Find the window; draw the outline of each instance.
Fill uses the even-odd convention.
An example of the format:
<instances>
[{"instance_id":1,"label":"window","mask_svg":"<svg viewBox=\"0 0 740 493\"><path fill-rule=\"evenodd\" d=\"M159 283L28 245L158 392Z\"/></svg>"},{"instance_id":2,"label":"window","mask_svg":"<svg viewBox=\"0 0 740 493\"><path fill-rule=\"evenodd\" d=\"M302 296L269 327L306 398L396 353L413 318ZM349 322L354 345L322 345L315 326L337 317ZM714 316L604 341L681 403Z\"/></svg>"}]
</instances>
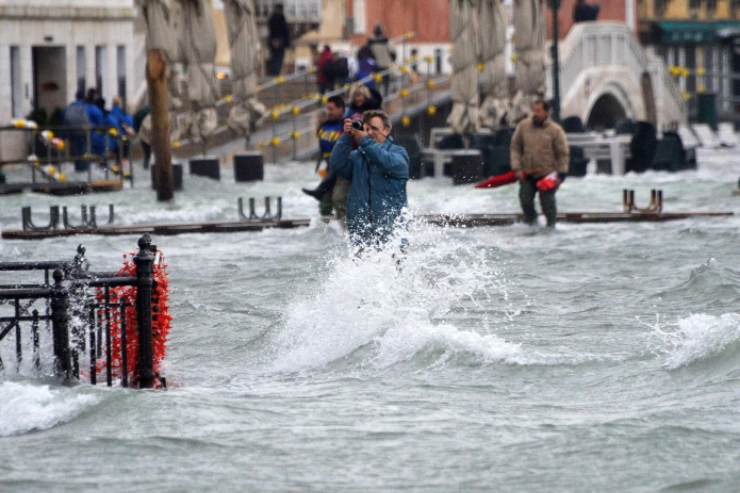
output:
<instances>
[{"instance_id":1,"label":"window","mask_svg":"<svg viewBox=\"0 0 740 493\"><path fill-rule=\"evenodd\" d=\"M17 46L10 46L10 72L11 94L11 117L18 118L22 116L22 99L23 95L22 88L20 54L20 48Z\"/></svg>"},{"instance_id":2,"label":"window","mask_svg":"<svg viewBox=\"0 0 740 493\"><path fill-rule=\"evenodd\" d=\"M366 21L366 9L365 0L354 0L352 5L353 21L353 30L354 34L363 34L367 32Z\"/></svg>"},{"instance_id":3,"label":"window","mask_svg":"<svg viewBox=\"0 0 740 493\"><path fill-rule=\"evenodd\" d=\"M706 3L706 10L707 18L711 19L714 18L716 12L717 6L717 0L707 0Z\"/></svg>"},{"instance_id":4,"label":"window","mask_svg":"<svg viewBox=\"0 0 740 493\"><path fill-rule=\"evenodd\" d=\"M655 0L655 16L659 18L663 17L665 14L667 9L667 5L669 0Z\"/></svg>"},{"instance_id":5,"label":"window","mask_svg":"<svg viewBox=\"0 0 740 493\"><path fill-rule=\"evenodd\" d=\"M103 96L105 88L104 87L104 76L107 72L107 68L106 64L107 60L107 51L105 46L95 46L95 86L100 96Z\"/></svg>"},{"instance_id":6,"label":"window","mask_svg":"<svg viewBox=\"0 0 740 493\"><path fill-rule=\"evenodd\" d=\"M119 45L117 48L117 93L121 100L124 108L126 107L126 94L127 90L126 83L126 49L125 45Z\"/></svg>"},{"instance_id":7,"label":"window","mask_svg":"<svg viewBox=\"0 0 740 493\"><path fill-rule=\"evenodd\" d=\"M85 48L84 46L76 46L76 71L77 91L86 92L86 68L87 68Z\"/></svg>"}]
</instances>

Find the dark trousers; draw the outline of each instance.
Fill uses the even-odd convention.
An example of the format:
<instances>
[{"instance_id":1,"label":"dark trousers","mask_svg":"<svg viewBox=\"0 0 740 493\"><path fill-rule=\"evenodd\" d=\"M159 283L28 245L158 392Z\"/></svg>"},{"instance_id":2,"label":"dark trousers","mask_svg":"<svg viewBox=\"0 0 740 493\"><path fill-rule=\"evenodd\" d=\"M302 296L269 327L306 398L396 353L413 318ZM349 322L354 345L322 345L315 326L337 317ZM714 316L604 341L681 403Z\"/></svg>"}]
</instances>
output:
<instances>
[{"instance_id":1,"label":"dark trousers","mask_svg":"<svg viewBox=\"0 0 740 493\"><path fill-rule=\"evenodd\" d=\"M536 185L538 178L529 177L524 181L520 183L519 197L526 224L535 225L537 221L537 214L534 204L535 195L539 192L540 203L542 211L546 218L548 227L554 227L556 223L557 209L555 196L557 189L546 192L542 192L538 191Z\"/></svg>"},{"instance_id":2,"label":"dark trousers","mask_svg":"<svg viewBox=\"0 0 740 493\"><path fill-rule=\"evenodd\" d=\"M276 76L280 75L282 69L285 52L285 48L275 48L271 50L270 57L268 61L268 74L271 76Z\"/></svg>"},{"instance_id":3,"label":"dark trousers","mask_svg":"<svg viewBox=\"0 0 740 493\"><path fill-rule=\"evenodd\" d=\"M151 145L148 144L142 141L141 140L141 144L143 151L144 156L143 157L143 165L145 169L149 168L152 152L152 150Z\"/></svg>"}]
</instances>

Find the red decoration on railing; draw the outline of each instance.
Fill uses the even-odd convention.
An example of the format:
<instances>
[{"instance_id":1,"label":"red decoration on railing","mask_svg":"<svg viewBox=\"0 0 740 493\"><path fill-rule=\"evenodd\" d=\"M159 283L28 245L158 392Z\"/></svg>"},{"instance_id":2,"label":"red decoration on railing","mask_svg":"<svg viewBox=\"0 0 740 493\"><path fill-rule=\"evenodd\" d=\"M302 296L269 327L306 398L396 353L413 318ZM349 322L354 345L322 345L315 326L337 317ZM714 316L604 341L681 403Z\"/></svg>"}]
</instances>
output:
<instances>
[{"instance_id":1,"label":"red decoration on railing","mask_svg":"<svg viewBox=\"0 0 740 493\"><path fill-rule=\"evenodd\" d=\"M169 284L166 264L162 253L158 252L153 268L152 312L153 366L155 374L159 377L161 364L166 354L167 339L171 324L172 318L169 312ZM136 305L136 287L126 287L110 288L110 304L118 307L121 299L125 300L126 352L127 371L129 382L136 386L136 371L138 350L138 339ZM123 375L122 359L121 318L120 309L112 308L111 313L111 337L113 374L119 378ZM133 260L135 253L124 255L124 265L117 273L118 276L137 277L136 266ZM100 288L97 294L98 302L104 302L104 292ZM105 364L104 360L99 360L97 367L99 371L103 371Z\"/></svg>"}]
</instances>

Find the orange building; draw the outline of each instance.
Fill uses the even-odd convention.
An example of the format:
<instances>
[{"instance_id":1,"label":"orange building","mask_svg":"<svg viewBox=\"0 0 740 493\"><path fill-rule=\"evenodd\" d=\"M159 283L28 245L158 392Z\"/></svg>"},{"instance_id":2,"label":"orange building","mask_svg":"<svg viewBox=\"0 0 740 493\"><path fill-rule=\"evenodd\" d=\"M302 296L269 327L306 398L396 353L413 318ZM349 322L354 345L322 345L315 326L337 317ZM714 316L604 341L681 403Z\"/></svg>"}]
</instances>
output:
<instances>
[{"instance_id":1,"label":"orange building","mask_svg":"<svg viewBox=\"0 0 740 493\"><path fill-rule=\"evenodd\" d=\"M636 0L586 0L589 5L599 5L599 10L598 21L613 21L625 23L635 32L638 18L637 13ZM560 0L561 4L558 17L558 26L560 39L564 38L568 33L573 24L573 11L577 0ZM551 38L552 20L552 12L549 6L551 0L544 0L548 4L547 13L547 18L548 38Z\"/></svg>"},{"instance_id":2,"label":"orange building","mask_svg":"<svg viewBox=\"0 0 740 493\"><path fill-rule=\"evenodd\" d=\"M375 25L380 24L384 27L387 37L392 38L400 36L408 32L412 32L416 34L414 41L418 43L442 43L449 42L448 22L449 10L449 0L347 0L347 16L351 21L351 33L355 42L361 43L371 34Z\"/></svg>"}]
</instances>

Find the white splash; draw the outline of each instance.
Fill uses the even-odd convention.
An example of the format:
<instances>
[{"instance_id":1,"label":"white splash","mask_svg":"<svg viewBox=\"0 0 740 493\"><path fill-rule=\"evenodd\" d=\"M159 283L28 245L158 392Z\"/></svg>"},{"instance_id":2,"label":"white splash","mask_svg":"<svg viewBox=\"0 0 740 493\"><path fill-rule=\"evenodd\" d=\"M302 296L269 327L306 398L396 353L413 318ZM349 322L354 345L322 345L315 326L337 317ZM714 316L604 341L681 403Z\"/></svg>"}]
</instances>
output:
<instances>
[{"instance_id":1,"label":"white splash","mask_svg":"<svg viewBox=\"0 0 740 493\"><path fill-rule=\"evenodd\" d=\"M315 295L297 300L288 307L286 323L273 338L276 355L273 369L280 372L320 367L349 356L356 351L369 348L372 356L362 358L362 362L384 367L408 360L427 349L439 352L446 357L452 354L464 353L484 362L494 360L519 361L521 350L520 345L507 342L490 333L490 325L499 324L486 321L474 330L455 327L454 320L463 306L482 311L490 310L504 313L503 322L508 322L520 312L514 310L506 280L500 268L482 245L470 244L464 245L447 237L447 230L420 225L410 230L411 248L405 255L392 248L382 252L365 253L360 260L348 255L333 259L326 268L326 276Z\"/></svg>"},{"instance_id":2,"label":"white splash","mask_svg":"<svg viewBox=\"0 0 740 493\"><path fill-rule=\"evenodd\" d=\"M3 382L0 386L0 437L15 435L35 430L45 430L69 421L80 415L86 409L96 404L99 400L95 396L79 394L73 390L64 388L52 389L46 385L34 385L11 382Z\"/></svg>"},{"instance_id":3,"label":"white splash","mask_svg":"<svg viewBox=\"0 0 740 493\"><path fill-rule=\"evenodd\" d=\"M693 314L680 320L675 324L663 326L659 323L653 327L653 334L657 339L658 344L655 350L663 355L664 359L663 366L667 369L675 369L691 365L696 362L709 359L721 353L733 344L740 342L740 314L731 313L718 316L703 314Z\"/></svg>"}]
</instances>

